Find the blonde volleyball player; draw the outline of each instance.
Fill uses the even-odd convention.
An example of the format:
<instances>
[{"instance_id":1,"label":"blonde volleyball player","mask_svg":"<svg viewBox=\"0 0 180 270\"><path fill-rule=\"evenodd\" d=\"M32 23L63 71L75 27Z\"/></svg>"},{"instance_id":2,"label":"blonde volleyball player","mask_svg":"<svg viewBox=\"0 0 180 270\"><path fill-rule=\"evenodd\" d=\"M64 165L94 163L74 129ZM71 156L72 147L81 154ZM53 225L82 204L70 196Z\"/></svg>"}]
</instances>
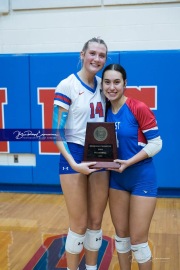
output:
<instances>
[{"instance_id":1,"label":"blonde volleyball player","mask_svg":"<svg viewBox=\"0 0 180 270\"><path fill-rule=\"evenodd\" d=\"M83 157L86 126L87 122L103 122L105 115L105 99L101 89L101 79L96 75L104 66L107 56L107 47L104 41L98 38L93 38L85 43L80 55L82 63L82 68L78 73L72 74L60 82L55 91L53 126L59 130L60 140L55 141L60 151L59 171L61 184L66 203L69 216L69 229L65 247L67 259L67 269L72 270L77 270L79 265L79 255L84 247L85 248L86 266L86 270L97 270L97 260L98 252L102 242L102 234L101 225L104 211L107 203L108 195L108 181L109 177L107 171L98 171L89 167L96 162L82 163Z\"/></svg>"}]
</instances>

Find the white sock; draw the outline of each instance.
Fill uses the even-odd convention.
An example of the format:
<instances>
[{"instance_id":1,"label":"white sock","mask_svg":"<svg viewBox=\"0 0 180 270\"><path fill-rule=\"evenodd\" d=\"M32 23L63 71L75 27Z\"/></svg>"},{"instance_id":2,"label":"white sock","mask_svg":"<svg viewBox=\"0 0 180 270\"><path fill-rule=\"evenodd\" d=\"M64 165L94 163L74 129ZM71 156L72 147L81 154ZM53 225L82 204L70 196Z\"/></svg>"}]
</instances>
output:
<instances>
[{"instance_id":1,"label":"white sock","mask_svg":"<svg viewBox=\"0 0 180 270\"><path fill-rule=\"evenodd\" d=\"M87 265L86 263L86 270L97 270L97 265L91 266L93 265Z\"/></svg>"}]
</instances>

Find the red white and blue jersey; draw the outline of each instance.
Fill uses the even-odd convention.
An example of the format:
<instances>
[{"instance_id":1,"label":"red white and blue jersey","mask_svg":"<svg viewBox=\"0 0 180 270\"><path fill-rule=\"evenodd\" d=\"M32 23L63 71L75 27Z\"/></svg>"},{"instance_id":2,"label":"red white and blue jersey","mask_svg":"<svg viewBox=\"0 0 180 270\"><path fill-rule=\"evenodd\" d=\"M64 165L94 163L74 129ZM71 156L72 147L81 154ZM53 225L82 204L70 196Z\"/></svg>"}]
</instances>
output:
<instances>
[{"instance_id":1,"label":"red white and blue jersey","mask_svg":"<svg viewBox=\"0 0 180 270\"><path fill-rule=\"evenodd\" d=\"M83 82L80 79L77 74L72 74L60 82L56 89L55 93L54 104L62 107L68 111L68 116L65 128L66 141L76 143L84 146L86 127L87 122L104 122L105 112L105 98L103 93L101 90L101 78L95 77L94 85L94 89L91 88Z\"/></svg>"},{"instance_id":2,"label":"red white and blue jersey","mask_svg":"<svg viewBox=\"0 0 180 270\"><path fill-rule=\"evenodd\" d=\"M116 114L114 114L110 107L107 113L107 122L115 122L116 131L117 135L118 153L118 158L123 160L127 160L136 154L147 144L147 140L153 139L159 136L159 133L155 117L153 113L146 104L138 100L129 97L124 104ZM141 161L138 164L146 161ZM149 161L152 158L148 158ZM132 165L136 166L137 164Z\"/></svg>"}]
</instances>

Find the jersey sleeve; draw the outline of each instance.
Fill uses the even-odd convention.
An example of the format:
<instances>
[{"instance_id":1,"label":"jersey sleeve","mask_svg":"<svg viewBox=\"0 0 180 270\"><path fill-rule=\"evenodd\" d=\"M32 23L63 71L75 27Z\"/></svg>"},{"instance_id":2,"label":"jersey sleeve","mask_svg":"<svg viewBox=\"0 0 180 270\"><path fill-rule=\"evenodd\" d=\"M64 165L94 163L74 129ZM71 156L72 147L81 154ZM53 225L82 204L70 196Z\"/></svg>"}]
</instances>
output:
<instances>
[{"instance_id":1,"label":"jersey sleeve","mask_svg":"<svg viewBox=\"0 0 180 270\"><path fill-rule=\"evenodd\" d=\"M54 105L57 105L62 107L67 110L68 110L70 105L71 105L71 93L69 84L67 79L65 79L61 81L56 88L55 92L54 101Z\"/></svg>"},{"instance_id":2,"label":"jersey sleeve","mask_svg":"<svg viewBox=\"0 0 180 270\"><path fill-rule=\"evenodd\" d=\"M139 132L139 139L140 139L142 132L145 137L147 141L155 138L159 136L159 132L156 119L154 114L146 104L137 100L132 99L129 104L130 108L139 124L139 129L138 134Z\"/></svg>"}]
</instances>

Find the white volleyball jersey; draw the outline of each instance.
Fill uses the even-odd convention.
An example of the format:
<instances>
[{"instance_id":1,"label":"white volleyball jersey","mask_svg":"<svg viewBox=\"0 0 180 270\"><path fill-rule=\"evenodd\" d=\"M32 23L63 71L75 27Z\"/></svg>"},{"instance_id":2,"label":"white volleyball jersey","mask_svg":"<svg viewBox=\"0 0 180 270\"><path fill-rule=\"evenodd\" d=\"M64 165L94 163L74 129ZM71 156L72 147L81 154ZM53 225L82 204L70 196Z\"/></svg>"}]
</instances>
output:
<instances>
[{"instance_id":1,"label":"white volleyball jersey","mask_svg":"<svg viewBox=\"0 0 180 270\"><path fill-rule=\"evenodd\" d=\"M72 74L60 82L56 89L55 93L54 104L62 107L68 111L68 116L65 128L66 141L76 143L84 146L86 128L87 122L104 122L105 114L105 98L103 93L101 89L101 78L96 76L94 84L95 85L94 89L90 88L90 87L81 81L77 74Z\"/></svg>"}]
</instances>

